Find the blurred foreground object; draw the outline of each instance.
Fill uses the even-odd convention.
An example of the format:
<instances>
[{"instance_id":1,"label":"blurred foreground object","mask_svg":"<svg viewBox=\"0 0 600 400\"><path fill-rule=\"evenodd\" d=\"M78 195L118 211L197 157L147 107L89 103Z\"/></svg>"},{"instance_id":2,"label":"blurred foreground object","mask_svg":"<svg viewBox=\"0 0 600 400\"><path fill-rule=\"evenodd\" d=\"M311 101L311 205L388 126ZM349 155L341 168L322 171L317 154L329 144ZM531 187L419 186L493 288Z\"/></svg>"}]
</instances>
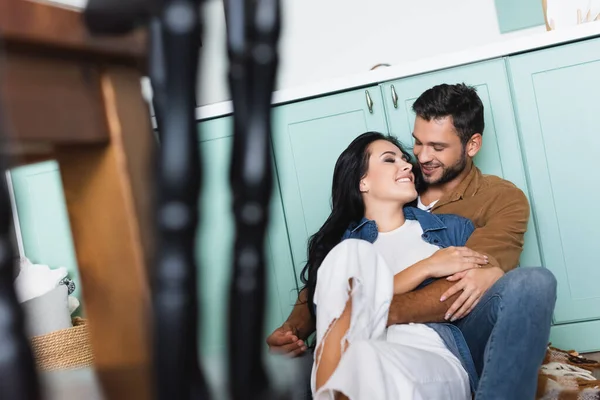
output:
<instances>
[{"instance_id":1,"label":"blurred foreground object","mask_svg":"<svg viewBox=\"0 0 600 400\"><path fill-rule=\"evenodd\" d=\"M2 44L0 58L0 103L3 113L2 155L13 166L55 158L59 164L82 283L85 312L89 322L91 344L94 352L94 367L107 399L150 399L150 375L149 304L150 296L147 273L152 247L151 203L150 189L152 160L155 144L151 129L148 108L141 96L140 77L145 73L146 55L146 34L142 29L118 38L92 37L86 28L81 13L50 5L21 0L0 0L0 40ZM4 388L0 388L4 397L14 399ZM32 390L36 387L34 378L28 376ZM17 388L19 380L6 383Z\"/></svg>"},{"instance_id":2,"label":"blurred foreground object","mask_svg":"<svg viewBox=\"0 0 600 400\"><path fill-rule=\"evenodd\" d=\"M230 394L234 400L249 399L267 399L273 397L263 363L264 334L263 329L266 294L266 276L265 239L269 213L269 203L272 191L271 136L271 98L274 86L278 62L277 46L280 32L280 6L278 0L225 0L229 62L229 83L234 109L234 142L230 174L236 230L234 264L230 290L229 339L229 372Z\"/></svg>"}]
</instances>

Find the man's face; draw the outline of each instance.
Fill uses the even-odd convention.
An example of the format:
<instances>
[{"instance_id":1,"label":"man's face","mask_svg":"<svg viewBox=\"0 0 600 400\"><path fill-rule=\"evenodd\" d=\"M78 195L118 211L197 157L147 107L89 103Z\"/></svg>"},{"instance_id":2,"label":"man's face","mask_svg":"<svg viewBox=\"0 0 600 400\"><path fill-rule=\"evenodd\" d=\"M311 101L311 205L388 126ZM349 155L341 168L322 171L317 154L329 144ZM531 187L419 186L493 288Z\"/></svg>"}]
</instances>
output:
<instances>
[{"instance_id":1,"label":"man's face","mask_svg":"<svg viewBox=\"0 0 600 400\"><path fill-rule=\"evenodd\" d=\"M464 171L467 163L466 152L466 148L462 143L453 125L451 116L427 121L417 115L415 122L413 136L415 141L413 150L419 164L420 169L423 181L429 185L439 185L452 181Z\"/></svg>"}]
</instances>

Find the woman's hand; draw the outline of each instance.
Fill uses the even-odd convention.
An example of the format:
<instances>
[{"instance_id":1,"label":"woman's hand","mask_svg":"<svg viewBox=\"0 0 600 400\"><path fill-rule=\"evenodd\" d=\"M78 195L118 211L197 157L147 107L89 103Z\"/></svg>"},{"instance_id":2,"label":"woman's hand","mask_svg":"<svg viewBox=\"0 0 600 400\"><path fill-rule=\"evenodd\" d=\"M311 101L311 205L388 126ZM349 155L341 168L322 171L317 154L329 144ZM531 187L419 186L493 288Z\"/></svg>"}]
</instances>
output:
<instances>
[{"instance_id":1,"label":"woman's hand","mask_svg":"<svg viewBox=\"0 0 600 400\"><path fill-rule=\"evenodd\" d=\"M432 256L422 261L427 271L428 277L436 278L448 276L467 270L474 268L478 268L488 264L488 257L466 247L449 247L436 251Z\"/></svg>"},{"instance_id":2,"label":"woman's hand","mask_svg":"<svg viewBox=\"0 0 600 400\"><path fill-rule=\"evenodd\" d=\"M503 270L498 267L488 267L486 268L481 268L460 272L447 278L448 281L459 281L442 295L440 301L444 301L462 290L462 293L454 302L446 314L445 319L452 322L468 315L475 307L478 303L481 297L498 279L504 275Z\"/></svg>"}]
</instances>

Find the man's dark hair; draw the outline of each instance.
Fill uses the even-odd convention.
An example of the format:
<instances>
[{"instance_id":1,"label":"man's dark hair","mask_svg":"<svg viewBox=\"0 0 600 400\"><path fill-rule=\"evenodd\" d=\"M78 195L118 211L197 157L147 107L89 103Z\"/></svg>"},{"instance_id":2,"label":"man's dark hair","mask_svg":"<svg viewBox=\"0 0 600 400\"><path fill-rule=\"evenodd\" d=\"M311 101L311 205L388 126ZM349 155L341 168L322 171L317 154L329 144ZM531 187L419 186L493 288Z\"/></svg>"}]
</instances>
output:
<instances>
[{"instance_id":1,"label":"man's dark hair","mask_svg":"<svg viewBox=\"0 0 600 400\"><path fill-rule=\"evenodd\" d=\"M416 115L428 121L435 119L451 116L455 128L464 146L474 134L477 133L483 134L484 126L484 106L474 87L463 84L453 84L455 85L442 84L435 86L421 94L414 103L412 108Z\"/></svg>"}]
</instances>

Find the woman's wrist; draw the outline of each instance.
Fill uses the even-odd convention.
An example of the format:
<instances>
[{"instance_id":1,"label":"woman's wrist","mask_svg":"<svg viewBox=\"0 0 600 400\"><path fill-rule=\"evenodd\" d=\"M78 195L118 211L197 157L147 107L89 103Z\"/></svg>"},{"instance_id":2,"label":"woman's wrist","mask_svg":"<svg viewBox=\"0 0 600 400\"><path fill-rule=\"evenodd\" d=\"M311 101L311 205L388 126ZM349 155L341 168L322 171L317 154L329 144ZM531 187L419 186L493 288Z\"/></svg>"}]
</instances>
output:
<instances>
[{"instance_id":1,"label":"woman's wrist","mask_svg":"<svg viewBox=\"0 0 600 400\"><path fill-rule=\"evenodd\" d=\"M423 275L423 280L436 277L435 274L433 266L429 261L429 257L418 262L417 265L419 269Z\"/></svg>"}]
</instances>

